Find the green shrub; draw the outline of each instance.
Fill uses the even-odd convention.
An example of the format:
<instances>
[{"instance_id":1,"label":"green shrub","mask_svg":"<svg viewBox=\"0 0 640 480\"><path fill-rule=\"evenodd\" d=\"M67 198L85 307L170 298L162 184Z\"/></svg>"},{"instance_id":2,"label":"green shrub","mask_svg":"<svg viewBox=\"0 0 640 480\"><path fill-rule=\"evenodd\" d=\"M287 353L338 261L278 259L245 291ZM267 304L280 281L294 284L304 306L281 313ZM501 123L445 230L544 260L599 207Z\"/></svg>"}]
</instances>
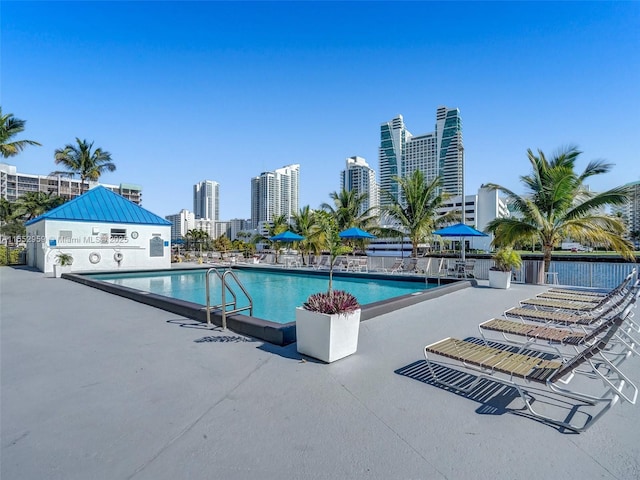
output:
<instances>
[{"instance_id":1,"label":"green shrub","mask_svg":"<svg viewBox=\"0 0 640 480\"><path fill-rule=\"evenodd\" d=\"M7 256L7 246L0 246L0 265L16 264L20 263L20 257L21 253L24 249L17 248L9 249L9 255Z\"/></svg>"}]
</instances>

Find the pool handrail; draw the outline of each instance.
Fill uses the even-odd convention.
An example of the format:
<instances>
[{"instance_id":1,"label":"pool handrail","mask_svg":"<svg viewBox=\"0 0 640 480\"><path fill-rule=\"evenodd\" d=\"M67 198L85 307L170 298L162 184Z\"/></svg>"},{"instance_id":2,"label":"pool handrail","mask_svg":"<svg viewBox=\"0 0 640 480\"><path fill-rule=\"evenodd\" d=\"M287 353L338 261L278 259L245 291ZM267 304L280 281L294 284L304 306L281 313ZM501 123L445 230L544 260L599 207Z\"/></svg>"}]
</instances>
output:
<instances>
[{"instance_id":1,"label":"pool handrail","mask_svg":"<svg viewBox=\"0 0 640 480\"><path fill-rule=\"evenodd\" d=\"M222 275L215 267L207 269L205 277L206 299L206 313L207 325L211 328L211 308L220 308L222 319L222 326L223 330L227 330L227 324L226 319L228 314L234 314L245 310L249 310L249 315L253 316L253 301L251 296L248 292L235 273L230 269L226 269ZM214 271L221 281L221 304L212 307L210 303L210 274ZM227 275L231 275L247 298L249 303L248 306L237 308L237 297L235 292L229 285L226 280ZM228 289L234 300L228 303L226 301L226 292ZM226 310L229 305L234 307L230 310Z\"/></svg>"}]
</instances>

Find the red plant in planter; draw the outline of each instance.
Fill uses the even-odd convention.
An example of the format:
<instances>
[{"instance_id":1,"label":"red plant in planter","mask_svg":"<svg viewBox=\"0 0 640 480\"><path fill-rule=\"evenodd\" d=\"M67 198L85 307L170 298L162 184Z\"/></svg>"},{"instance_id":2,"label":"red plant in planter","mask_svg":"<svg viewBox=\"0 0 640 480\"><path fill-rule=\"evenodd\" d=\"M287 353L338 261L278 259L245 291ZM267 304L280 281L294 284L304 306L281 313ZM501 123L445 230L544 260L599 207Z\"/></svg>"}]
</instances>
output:
<instances>
[{"instance_id":1,"label":"red plant in planter","mask_svg":"<svg viewBox=\"0 0 640 480\"><path fill-rule=\"evenodd\" d=\"M345 291L339 290L312 294L303 305L303 308L307 310L327 314L343 314L350 313L360 308L358 301L353 295Z\"/></svg>"}]
</instances>

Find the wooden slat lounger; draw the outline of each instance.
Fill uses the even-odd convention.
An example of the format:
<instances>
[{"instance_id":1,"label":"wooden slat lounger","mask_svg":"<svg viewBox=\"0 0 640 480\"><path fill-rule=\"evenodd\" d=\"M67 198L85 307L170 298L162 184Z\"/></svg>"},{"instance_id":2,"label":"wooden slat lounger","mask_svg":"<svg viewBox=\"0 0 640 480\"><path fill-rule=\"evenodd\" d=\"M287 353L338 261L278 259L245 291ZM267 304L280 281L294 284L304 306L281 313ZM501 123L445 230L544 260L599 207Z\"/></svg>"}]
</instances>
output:
<instances>
[{"instance_id":1,"label":"wooden slat lounger","mask_svg":"<svg viewBox=\"0 0 640 480\"><path fill-rule=\"evenodd\" d=\"M548 299L533 298L520 302L522 307L508 310L504 315L511 316L517 316L538 321L547 321L565 324L577 323L584 324L590 324L600 320L605 315L621 310L638 295L640 288L640 279L639 279L615 296L607 299L603 299L599 304L591 304L583 302L561 301L555 301ZM528 312L534 310L540 313Z\"/></svg>"},{"instance_id":2,"label":"wooden slat lounger","mask_svg":"<svg viewBox=\"0 0 640 480\"><path fill-rule=\"evenodd\" d=\"M597 342L581 351L567 361L550 360L534 355L529 355L452 338L448 338L424 347L424 355L433 378L436 382L462 392L469 393L477 386L481 379L490 379L515 388L531 413L536 417L575 431L583 431L598 419L621 398L633 404L637 401L638 388L618 368L601 353L616 333L628 312L628 308L622 313L617 315L606 333ZM543 415L535 411L523 389L529 383L544 385L557 394L593 404L604 402L604 408L589 419L586 424L579 426ZM438 374L432 363L431 356L443 357L454 361L459 368L472 370L477 376L470 384L467 377L452 382ZM576 374L584 374L591 379L598 378L602 381L606 389L603 395L599 396L573 391L558 384L569 384ZM607 369L598 369L593 360L606 364ZM579 368L584 364L589 364L588 373Z\"/></svg>"},{"instance_id":3,"label":"wooden slat lounger","mask_svg":"<svg viewBox=\"0 0 640 480\"><path fill-rule=\"evenodd\" d=\"M507 334L526 338L528 340L540 340L567 345L577 345L582 344L587 336L587 333L538 324L538 325L503 319L497 319L495 318L479 324L480 331L487 330L503 333L504 339L508 341Z\"/></svg>"},{"instance_id":4,"label":"wooden slat lounger","mask_svg":"<svg viewBox=\"0 0 640 480\"><path fill-rule=\"evenodd\" d=\"M536 298L540 298L560 300L576 301L585 302L596 304L601 302L604 297L585 296L554 292L548 291L536 295Z\"/></svg>"},{"instance_id":5,"label":"wooden slat lounger","mask_svg":"<svg viewBox=\"0 0 640 480\"><path fill-rule=\"evenodd\" d=\"M621 283L611 290L607 292L600 292L575 288L550 288L548 292L551 293L558 293L574 295L579 297L596 298L609 298L621 292L636 280L636 268L634 267L629 274L625 277Z\"/></svg>"},{"instance_id":6,"label":"wooden slat lounger","mask_svg":"<svg viewBox=\"0 0 640 480\"><path fill-rule=\"evenodd\" d=\"M602 315L583 315L561 311L539 310L531 308L519 307L515 307L503 312L507 318L518 318L526 320L536 321L546 323L552 323L564 325L580 324L587 325L599 321Z\"/></svg>"},{"instance_id":7,"label":"wooden slat lounger","mask_svg":"<svg viewBox=\"0 0 640 480\"><path fill-rule=\"evenodd\" d=\"M554 309L559 309L567 311L593 311L601 306L601 302L596 303L565 300L559 300L547 299L535 297L520 301L521 306L528 305L536 307Z\"/></svg>"},{"instance_id":8,"label":"wooden slat lounger","mask_svg":"<svg viewBox=\"0 0 640 480\"><path fill-rule=\"evenodd\" d=\"M559 288L550 288L547 292L552 293L568 294L570 295L588 298L598 298L596 299L602 298L608 296L611 292L599 292L573 289Z\"/></svg>"},{"instance_id":9,"label":"wooden slat lounger","mask_svg":"<svg viewBox=\"0 0 640 480\"><path fill-rule=\"evenodd\" d=\"M531 324L517 321L495 318L479 324L479 330L484 342L488 342L485 331L500 333L504 341L522 345L531 345L541 341L545 342L551 346L555 344L563 346L582 346L589 345L595 341L597 337L609 328L616 317L609 317L609 319L590 331L583 330L579 331L551 326ZM610 342L612 348L614 343L620 348L607 350L607 354L617 356L639 355L638 345L640 344L637 338L627 330L621 328L616 335L616 340ZM517 338L509 338L512 336Z\"/></svg>"},{"instance_id":10,"label":"wooden slat lounger","mask_svg":"<svg viewBox=\"0 0 640 480\"><path fill-rule=\"evenodd\" d=\"M611 326L615 319L614 315L602 316L602 321L596 326L589 329L577 322L570 325L575 328L563 328L550 324L528 323L521 320L499 319L495 318L479 324L480 333L486 343L485 331L491 331L501 333L504 340L521 344L527 344L536 342L540 340L553 344L580 346L587 345L594 341ZM622 346L622 351L614 354L625 355L639 353L636 347L638 341L631 333L628 328L621 328L615 337ZM624 303L624 308L629 311L625 316L625 322L630 321L632 314L631 309L637 302L640 292L636 292L629 301ZM509 336L521 337L520 340L510 338ZM522 338L527 339L523 343Z\"/></svg>"}]
</instances>

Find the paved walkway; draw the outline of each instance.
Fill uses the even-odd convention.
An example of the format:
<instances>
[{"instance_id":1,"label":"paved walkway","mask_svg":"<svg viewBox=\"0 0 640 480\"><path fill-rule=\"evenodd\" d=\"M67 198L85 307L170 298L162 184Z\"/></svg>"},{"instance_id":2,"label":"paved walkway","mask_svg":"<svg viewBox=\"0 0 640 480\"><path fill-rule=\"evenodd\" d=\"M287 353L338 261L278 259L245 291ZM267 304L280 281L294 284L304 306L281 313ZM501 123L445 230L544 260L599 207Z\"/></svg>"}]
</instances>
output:
<instances>
[{"instance_id":1,"label":"paved walkway","mask_svg":"<svg viewBox=\"0 0 640 480\"><path fill-rule=\"evenodd\" d=\"M276 347L229 332L207 330L193 321L65 280L46 278L34 271L0 267L1 441L1 480L198 479L498 479L640 479L640 416L638 406L617 405L584 434L570 434L516 413L522 404L511 397L469 398L429 384L421 350L427 344L447 336L477 336L477 324L545 288L515 284L509 291L473 287L361 323L358 354L329 365L301 360L295 345ZM634 381L640 381L640 362L635 357L623 365Z\"/></svg>"}]
</instances>

